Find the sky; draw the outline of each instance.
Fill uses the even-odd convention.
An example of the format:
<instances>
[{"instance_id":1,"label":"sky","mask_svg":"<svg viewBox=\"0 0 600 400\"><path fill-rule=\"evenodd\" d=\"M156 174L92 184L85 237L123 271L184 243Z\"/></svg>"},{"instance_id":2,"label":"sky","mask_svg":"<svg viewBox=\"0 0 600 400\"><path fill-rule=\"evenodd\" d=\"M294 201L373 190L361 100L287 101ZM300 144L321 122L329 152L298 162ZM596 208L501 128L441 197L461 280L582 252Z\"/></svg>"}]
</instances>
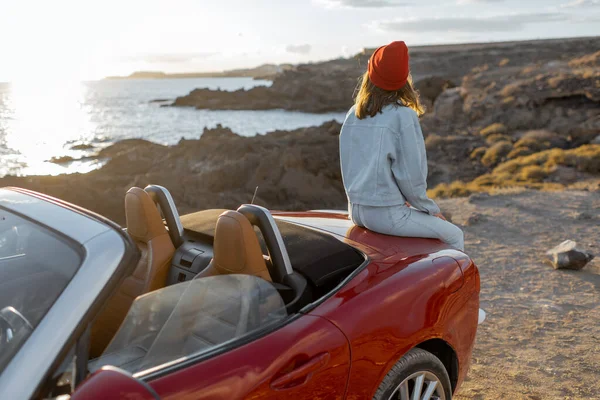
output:
<instances>
[{"instance_id":1,"label":"sky","mask_svg":"<svg viewBox=\"0 0 600 400\"><path fill-rule=\"evenodd\" d=\"M0 81L28 81L52 78L69 80L98 79L108 75L126 75L137 70L175 72L215 71L256 66L265 63L299 63L351 56L365 47L376 47L398 39L413 45L478 42L600 35L600 0L306 0L35 0L0 0Z\"/></svg>"}]
</instances>

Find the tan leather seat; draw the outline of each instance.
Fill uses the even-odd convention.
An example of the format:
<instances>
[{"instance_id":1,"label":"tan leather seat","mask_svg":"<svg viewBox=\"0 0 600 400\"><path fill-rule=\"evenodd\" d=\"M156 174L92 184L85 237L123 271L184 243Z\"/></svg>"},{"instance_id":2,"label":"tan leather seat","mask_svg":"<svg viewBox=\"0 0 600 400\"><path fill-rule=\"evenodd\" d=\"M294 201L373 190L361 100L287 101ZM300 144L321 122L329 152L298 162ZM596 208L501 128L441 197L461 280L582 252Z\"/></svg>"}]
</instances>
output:
<instances>
[{"instance_id":1,"label":"tan leather seat","mask_svg":"<svg viewBox=\"0 0 600 400\"><path fill-rule=\"evenodd\" d=\"M140 188L132 187L125 196L125 207L128 233L136 243L141 253L141 257L136 268L131 275L126 278L108 301L92 326L90 356L94 358L100 355L118 330L135 298L151 291L165 287L168 273L175 249L156 206L148 194Z\"/></svg>"},{"instance_id":2,"label":"tan leather seat","mask_svg":"<svg viewBox=\"0 0 600 400\"><path fill-rule=\"evenodd\" d=\"M219 216L216 226L213 249L214 253L213 259L207 268L198 274L197 278L217 275L232 274L244 274L256 276L264 279L268 281L272 281L271 277L264 259L258 239L253 227L245 216L238 212L234 211L226 211Z\"/></svg>"}]
</instances>

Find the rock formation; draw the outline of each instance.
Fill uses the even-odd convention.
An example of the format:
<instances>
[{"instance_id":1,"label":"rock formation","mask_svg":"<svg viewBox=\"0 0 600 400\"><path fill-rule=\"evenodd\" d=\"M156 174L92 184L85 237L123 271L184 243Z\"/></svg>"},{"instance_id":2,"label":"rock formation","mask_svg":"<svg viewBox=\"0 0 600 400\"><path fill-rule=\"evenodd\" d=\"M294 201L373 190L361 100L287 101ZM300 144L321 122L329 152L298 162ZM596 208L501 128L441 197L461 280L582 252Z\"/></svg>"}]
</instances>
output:
<instances>
[{"instance_id":1,"label":"rock formation","mask_svg":"<svg viewBox=\"0 0 600 400\"><path fill-rule=\"evenodd\" d=\"M590 261L595 257L592 254L578 249L575 241L567 240L557 246L549 250L546 255L555 269L565 269L580 270Z\"/></svg>"},{"instance_id":2,"label":"rock formation","mask_svg":"<svg viewBox=\"0 0 600 400\"><path fill-rule=\"evenodd\" d=\"M484 45L442 46L412 49L411 62L414 70L424 73L415 83L431 106L421 120L428 155L430 195L436 197L462 196L516 186L558 191L569 187L600 191L600 144L596 144L600 131L600 38L568 40ZM55 176L0 178L0 186L19 186L51 194L124 222L123 197L128 187L159 183L170 190L182 212L214 207L234 208L252 198L255 187L259 186L257 202L273 209L346 208L346 200L340 176L338 148L339 123L332 121L319 126L288 131L277 131L254 137L240 137L226 127L203 130L200 140L181 140L177 145L168 147L137 139L123 140L99 151L96 158L107 162L102 168L84 175L79 174ZM277 76L272 86L232 92L197 90L177 100L175 104L209 108L279 108L317 112L348 109L351 95L370 52L366 51L353 58L298 66Z\"/></svg>"},{"instance_id":3,"label":"rock formation","mask_svg":"<svg viewBox=\"0 0 600 400\"><path fill-rule=\"evenodd\" d=\"M237 208L240 204L251 201L256 186L259 187L255 203L278 209L346 208L346 199L341 181L338 151L338 136L341 125L333 120L318 127L303 128L292 131L277 131L254 137L242 137L221 126L204 130L199 140L182 140L176 146L164 146L139 139L123 140L100 151L95 157L100 160L108 160L103 167L90 173L54 176L0 177L0 186L18 186L46 193L100 213L120 223L124 223L123 201L125 192L132 186L143 187L152 183L167 187L171 192L177 205L182 213L208 208Z\"/></svg>"},{"instance_id":4,"label":"rock formation","mask_svg":"<svg viewBox=\"0 0 600 400\"><path fill-rule=\"evenodd\" d=\"M274 77L272 87L260 87L232 92L204 89L196 89L187 95L178 98L173 102L173 106L187 106L202 109L246 109L250 110L265 109L283 109L318 113L336 111L345 111L352 105L352 97L358 83L358 79L366 69L368 58L374 49L366 49L352 58L343 58L320 63L304 64L289 68ZM521 68L534 62L540 65L558 61L562 62L570 60L572 68L590 68L596 61L592 59L577 57L589 57L590 53L600 50L600 40L596 38L567 39L535 41L441 46L411 47L411 68L415 84L422 92L426 104L432 103L443 89L451 88L466 75L480 71L502 71Z\"/></svg>"}]
</instances>

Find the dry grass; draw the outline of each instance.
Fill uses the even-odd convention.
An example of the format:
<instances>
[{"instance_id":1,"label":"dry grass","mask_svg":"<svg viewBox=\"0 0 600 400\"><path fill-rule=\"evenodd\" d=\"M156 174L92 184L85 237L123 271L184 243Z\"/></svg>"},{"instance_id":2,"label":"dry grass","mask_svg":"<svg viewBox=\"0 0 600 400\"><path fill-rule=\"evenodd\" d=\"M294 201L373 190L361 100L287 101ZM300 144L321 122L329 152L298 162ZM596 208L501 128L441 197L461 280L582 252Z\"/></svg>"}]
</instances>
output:
<instances>
[{"instance_id":1,"label":"dry grass","mask_svg":"<svg viewBox=\"0 0 600 400\"><path fill-rule=\"evenodd\" d=\"M548 172L543 168L539 166L535 165L530 165L525 167L521 170L519 175L519 179L523 181L540 182L548 176Z\"/></svg>"},{"instance_id":2,"label":"dry grass","mask_svg":"<svg viewBox=\"0 0 600 400\"><path fill-rule=\"evenodd\" d=\"M483 147L482 145L482 147L478 147L473 150L470 155L470 159L475 160L480 160L486 152L487 151L487 147Z\"/></svg>"},{"instance_id":3,"label":"dry grass","mask_svg":"<svg viewBox=\"0 0 600 400\"><path fill-rule=\"evenodd\" d=\"M441 146L445 141L442 137L436 134L430 134L426 137L425 142L426 148L429 149Z\"/></svg>"},{"instance_id":4,"label":"dry grass","mask_svg":"<svg viewBox=\"0 0 600 400\"><path fill-rule=\"evenodd\" d=\"M511 151L507 156L508 159L514 159L514 158L526 156L534 153L534 151L527 147L514 147Z\"/></svg>"},{"instance_id":5,"label":"dry grass","mask_svg":"<svg viewBox=\"0 0 600 400\"><path fill-rule=\"evenodd\" d=\"M512 142L512 138L506 134L494 133L495 134L491 134L486 137L486 143L489 145L494 145L492 144L502 141Z\"/></svg>"},{"instance_id":6,"label":"dry grass","mask_svg":"<svg viewBox=\"0 0 600 400\"><path fill-rule=\"evenodd\" d=\"M548 170L558 165L561 165L574 168L581 172L600 173L600 145L585 145L574 149L566 150L555 148L540 152L524 157L520 157L506 162L498 166L492 173L497 175L506 174L513 174L519 172L523 168L527 166L534 165L540 166Z\"/></svg>"},{"instance_id":7,"label":"dry grass","mask_svg":"<svg viewBox=\"0 0 600 400\"><path fill-rule=\"evenodd\" d=\"M543 190L556 190L566 187L563 183L549 181L558 166L569 167L581 173L600 174L600 145L591 144L568 150L556 148L539 152L529 155L516 157L499 165L491 172L480 176L470 182L455 181L449 184L441 184L427 192L432 197L442 198L466 196L476 192L492 192L498 188L519 187L525 187Z\"/></svg>"},{"instance_id":8,"label":"dry grass","mask_svg":"<svg viewBox=\"0 0 600 400\"><path fill-rule=\"evenodd\" d=\"M486 137L493 134L505 134L507 133L507 129L505 125L501 123L494 123L481 130L479 133L483 136Z\"/></svg>"},{"instance_id":9,"label":"dry grass","mask_svg":"<svg viewBox=\"0 0 600 400\"><path fill-rule=\"evenodd\" d=\"M513 146L511 142L504 140L495 143L489 148L487 149L485 153L481 159L482 164L487 167L493 167L499 163L510 153L513 148Z\"/></svg>"}]
</instances>

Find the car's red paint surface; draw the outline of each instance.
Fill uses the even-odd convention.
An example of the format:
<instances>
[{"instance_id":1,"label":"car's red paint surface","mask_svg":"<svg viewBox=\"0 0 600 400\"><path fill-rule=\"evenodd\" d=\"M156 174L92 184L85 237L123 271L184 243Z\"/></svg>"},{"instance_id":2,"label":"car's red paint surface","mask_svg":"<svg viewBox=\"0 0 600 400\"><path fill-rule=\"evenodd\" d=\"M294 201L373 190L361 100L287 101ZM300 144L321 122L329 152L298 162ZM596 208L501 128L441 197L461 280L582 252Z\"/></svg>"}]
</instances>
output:
<instances>
[{"instance_id":1,"label":"car's red paint surface","mask_svg":"<svg viewBox=\"0 0 600 400\"><path fill-rule=\"evenodd\" d=\"M287 220L308 225L345 237L349 243L368 254L371 260L367 268L331 298L314 310L311 314L324 316L338 326L349 338L352 351L352 365L348 390L348 398L371 398L383 378L395 363L410 349L429 340L441 339L452 348L458 361L457 388L464 379L468 370L477 327L480 283L477 267L465 254L438 240L430 239L397 237L378 234L351 224L346 214L317 212L301 213L281 213L275 214Z\"/></svg>"},{"instance_id":2,"label":"car's red paint surface","mask_svg":"<svg viewBox=\"0 0 600 400\"><path fill-rule=\"evenodd\" d=\"M430 342L443 343L449 354L443 354L456 389L464 379L468 370L477 327L479 300L479 274L477 268L467 256L437 240L393 237L377 234L352 225L345 214L317 212L305 213L273 213L276 217L329 232L352 245L369 257L368 264L340 290L315 308L279 329L252 342L151 381L151 385L163 399L280 398L293 399L338 398L359 399L372 398L380 382L396 362L410 349ZM279 378L289 373L287 383L276 387Z\"/></svg>"},{"instance_id":3,"label":"car's red paint surface","mask_svg":"<svg viewBox=\"0 0 600 400\"><path fill-rule=\"evenodd\" d=\"M105 367L91 375L78 387L77 391L70 396L70 400L95 400L118 399L145 400L157 400L157 394L146 384L134 378L126 372L113 367Z\"/></svg>"},{"instance_id":4,"label":"car's red paint surface","mask_svg":"<svg viewBox=\"0 0 600 400\"><path fill-rule=\"evenodd\" d=\"M215 399L343 399L350 367L350 351L347 339L340 330L324 318L304 315L294 320L283 327L259 339L238 348L184 369L179 370L149 382L163 400L195 399L202 400Z\"/></svg>"}]
</instances>

